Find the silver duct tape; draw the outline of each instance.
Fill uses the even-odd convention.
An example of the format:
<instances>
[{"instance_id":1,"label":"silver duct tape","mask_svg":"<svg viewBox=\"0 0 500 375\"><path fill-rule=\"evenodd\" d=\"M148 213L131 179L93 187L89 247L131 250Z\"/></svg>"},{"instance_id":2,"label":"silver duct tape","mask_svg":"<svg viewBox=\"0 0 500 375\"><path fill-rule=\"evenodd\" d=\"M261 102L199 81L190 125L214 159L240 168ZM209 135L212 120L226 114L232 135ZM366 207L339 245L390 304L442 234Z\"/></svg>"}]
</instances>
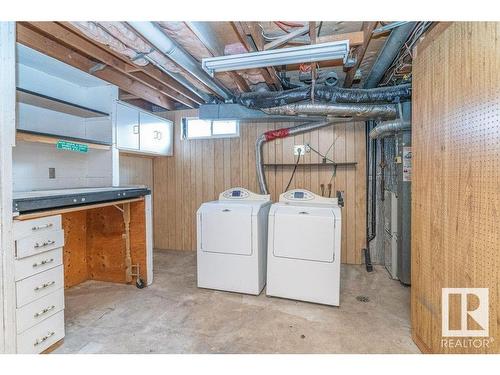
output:
<instances>
[{"instance_id":1,"label":"silver duct tape","mask_svg":"<svg viewBox=\"0 0 500 375\"><path fill-rule=\"evenodd\" d=\"M286 115L290 116L305 115L343 117L347 117L355 119L395 119L398 115L396 106L392 104L312 104L291 104L277 107L261 109L264 113L275 115Z\"/></svg>"}]
</instances>

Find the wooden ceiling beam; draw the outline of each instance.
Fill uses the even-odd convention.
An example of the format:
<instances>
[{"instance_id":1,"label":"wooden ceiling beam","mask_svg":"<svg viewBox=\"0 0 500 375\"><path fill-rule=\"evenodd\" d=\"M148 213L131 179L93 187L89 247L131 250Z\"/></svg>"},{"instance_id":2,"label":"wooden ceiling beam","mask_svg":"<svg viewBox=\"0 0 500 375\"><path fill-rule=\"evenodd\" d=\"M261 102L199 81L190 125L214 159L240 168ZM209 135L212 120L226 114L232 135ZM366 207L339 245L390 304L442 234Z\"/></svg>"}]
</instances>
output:
<instances>
[{"instance_id":1,"label":"wooden ceiling beam","mask_svg":"<svg viewBox=\"0 0 500 375\"><path fill-rule=\"evenodd\" d=\"M234 71L229 71L225 73L227 73L233 80L241 92L246 92L251 91L245 79L241 75ZM222 52L222 46L219 48L215 48L207 43L199 37L197 33L193 31L188 22L187 25L200 42L202 43L212 56L219 56Z\"/></svg>"},{"instance_id":2,"label":"wooden ceiling beam","mask_svg":"<svg viewBox=\"0 0 500 375\"><path fill-rule=\"evenodd\" d=\"M41 34L24 23L18 21L17 26L17 41L22 44L88 73L95 66L96 62L69 48ZM130 93L161 107L171 110L176 109L175 104L170 98L145 84L107 65L106 67L91 74L119 87Z\"/></svg>"},{"instance_id":3,"label":"wooden ceiling beam","mask_svg":"<svg viewBox=\"0 0 500 375\"><path fill-rule=\"evenodd\" d=\"M356 63L353 67L349 68L346 74L344 82L344 88L349 88L352 86L356 72L362 62L373 32L378 23L379 22L363 22L362 28L363 38L363 44L357 47L353 55L356 59Z\"/></svg>"},{"instance_id":4,"label":"wooden ceiling beam","mask_svg":"<svg viewBox=\"0 0 500 375\"><path fill-rule=\"evenodd\" d=\"M86 38L77 34L61 25L54 22L28 22L27 25L46 34L49 38L54 39L82 53L132 77L134 70L142 70L134 66L117 57L113 54L102 48ZM196 107L197 103L181 95L176 91L160 82L156 83L155 79L146 80L137 78L154 89L161 87L160 91L165 95L178 102L192 108Z\"/></svg>"},{"instance_id":5,"label":"wooden ceiling beam","mask_svg":"<svg viewBox=\"0 0 500 375\"><path fill-rule=\"evenodd\" d=\"M126 69L127 74L140 71L144 72L161 83L187 99L199 105L200 104L204 103L204 101L188 89L173 78L168 75L157 68L152 64L148 64L144 66L140 66L127 61L127 59L123 56L109 48L94 41L84 34L84 33L69 22L58 22L58 23L82 38L91 42L97 45L102 49L115 56L127 62Z\"/></svg>"},{"instance_id":6,"label":"wooden ceiling beam","mask_svg":"<svg viewBox=\"0 0 500 375\"><path fill-rule=\"evenodd\" d=\"M258 51L263 51L265 43L264 39L260 30L260 27L257 22L246 22L246 26L248 31L253 39ZM266 79L270 79L270 82L277 88L275 89L281 90L282 88L281 82L278 79L275 67L266 67L266 69L269 74Z\"/></svg>"},{"instance_id":7,"label":"wooden ceiling beam","mask_svg":"<svg viewBox=\"0 0 500 375\"><path fill-rule=\"evenodd\" d=\"M231 22L232 25L240 40L248 51L252 52L260 49L257 43L260 43L260 48L263 48L263 44L262 39L257 38L257 34L255 37L259 40L255 40L247 24L243 22ZM268 68L263 68L259 69L267 84L271 86L276 86L276 88L280 89L282 88L281 84L276 75L275 70L272 66ZM250 42L250 38L255 45L255 46ZM272 73L271 75L270 70Z\"/></svg>"},{"instance_id":8,"label":"wooden ceiling beam","mask_svg":"<svg viewBox=\"0 0 500 375\"><path fill-rule=\"evenodd\" d=\"M345 40L349 40L350 47L356 46L363 45L367 37L363 31L359 31L355 32L345 33L339 34L327 35L316 38L316 43L324 43L340 41Z\"/></svg>"},{"instance_id":9,"label":"wooden ceiling beam","mask_svg":"<svg viewBox=\"0 0 500 375\"><path fill-rule=\"evenodd\" d=\"M303 27L294 29L287 34L285 34L277 39L265 44L263 47L263 50L269 50L274 49L288 43L290 41L295 38L303 35L309 32L310 31L310 27L308 25ZM311 40L311 44L315 44ZM313 32L315 38L315 31L314 33Z\"/></svg>"}]
</instances>

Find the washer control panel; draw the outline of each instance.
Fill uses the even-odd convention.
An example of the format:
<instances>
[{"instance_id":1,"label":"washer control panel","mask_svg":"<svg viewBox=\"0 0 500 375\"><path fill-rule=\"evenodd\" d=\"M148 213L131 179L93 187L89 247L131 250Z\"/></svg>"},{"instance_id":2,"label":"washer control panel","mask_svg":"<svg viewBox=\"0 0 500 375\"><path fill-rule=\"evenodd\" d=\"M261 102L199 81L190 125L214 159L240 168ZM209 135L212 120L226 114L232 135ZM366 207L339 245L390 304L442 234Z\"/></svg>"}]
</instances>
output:
<instances>
[{"instance_id":1,"label":"washer control panel","mask_svg":"<svg viewBox=\"0 0 500 375\"><path fill-rule=\"evenodd\" d=\"M270 201L270 195L263 195L254 193L246 189L240 187L237 187L226 190L219 195L219 200L242 200L263 201Z\"/></svg>"},{"instance_id":2,"label":"washer control panel","mask_svg":"<svg viewBox=\"0 0 500 375\"><path fill-rule=\"evenodd\" d=\"M285 193L285 197L287 200L300 201L305 201L314 199L314 197L312 193L308 191L304 190L293 190Z\"/></svg>"},{"instance_id":3,"label":"washer control panel","mask_svg":"<svg viewBox=\"0 0 500 375\"><path fill-rule=\"evenodd\" d=\"M233 188L235 189L230 189L222 193L223 197L226 199L245 199L249 197L249 193L247 190L238 188Z\"/></svg>"},{"instance_id":4,"label":"washer control panel","mask_svg":"<svg viewBox=\"0 0 500 375\"><path fill-rule=\"evenodd\" d=\"M318 204L334 205L338 205L338 198L333 198L323 197L313 193L307 190L301 189L295 189L288 191L281 194L279 201L287 204L303 202Z\"/></svg>"}]
</instances>

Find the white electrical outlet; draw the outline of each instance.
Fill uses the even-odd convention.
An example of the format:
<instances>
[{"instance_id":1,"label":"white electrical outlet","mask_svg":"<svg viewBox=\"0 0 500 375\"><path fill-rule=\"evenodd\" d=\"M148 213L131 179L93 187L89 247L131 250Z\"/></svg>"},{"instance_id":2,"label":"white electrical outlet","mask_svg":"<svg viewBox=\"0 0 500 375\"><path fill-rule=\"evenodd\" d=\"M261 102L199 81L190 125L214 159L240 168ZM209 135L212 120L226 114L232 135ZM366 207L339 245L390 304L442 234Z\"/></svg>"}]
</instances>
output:
<instances>
[{"instance_id":1,"label":"white electrical outlet","mask_svg":"<svg viewBox=\"0 0 500 375\"><path fill-rule=\"evenodd\" d=\"M309 153L310 152L310 148L309 145L305 144L306 145L294 145L294 154L295 156L299 155L299 150L302 157L305 153Z\"/></svg>"}]
</instances>

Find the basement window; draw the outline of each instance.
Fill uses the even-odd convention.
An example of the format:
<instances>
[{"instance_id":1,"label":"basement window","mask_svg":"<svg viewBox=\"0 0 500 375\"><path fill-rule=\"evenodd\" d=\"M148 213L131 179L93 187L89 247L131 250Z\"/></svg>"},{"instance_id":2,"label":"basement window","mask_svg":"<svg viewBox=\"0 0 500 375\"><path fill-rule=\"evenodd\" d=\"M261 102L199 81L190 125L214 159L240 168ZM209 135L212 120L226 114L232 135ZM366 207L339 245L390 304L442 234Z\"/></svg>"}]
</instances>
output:
<instances>
[{"instance_id":1,"label":"basement window","mask_svg":"<svg viewBox=\"0 0 500 375\"><path fill-rule=\"evenodd\" d=\"M239 121L235 120L203 120L196 118L184 118L182 122L182 139L197 139L220 138L239 137Z\"/></svg>"}]
</instances>

